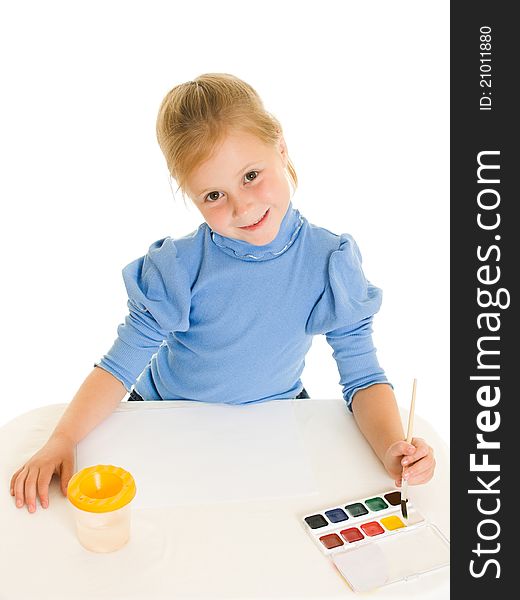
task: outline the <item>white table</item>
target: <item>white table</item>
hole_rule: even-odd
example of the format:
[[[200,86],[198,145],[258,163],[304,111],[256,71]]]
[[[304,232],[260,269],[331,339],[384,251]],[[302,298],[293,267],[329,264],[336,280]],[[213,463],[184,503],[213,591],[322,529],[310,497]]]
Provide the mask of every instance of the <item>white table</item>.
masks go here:
[[[22,415],[0,428],[1,481],[0,506],[0,600],[112,600],[117,599],[160,600],[184,598],[258,598],[296,599],[355,598],[354,594],[326,557],[320,553],[301,526],[298,517],[349,499],[365,497],[393,488],[393,484],[361,434],[342,400],[292,400],[319,488],[319,495],[247,502],[163,509],[132,509],[132,537],[125,547],[112,554],[96,554],[85,550],[77,540],[73,515],[67,500],[61,493],[57,479],[53,478],[50,490],[50,508],[31,514],[25,509],[17,509],[9,492],[10,479],[15,470],[45,443],[66,407],[62,404],[45,406]],[[413,434],[425,438],[434,447],[437,464],[435,477],[427,484],[410,488],[410,496],[416,505],[449,539],[449,449],[428,423],[416,414]],[[359,597],[447,600],[449,596],[449,569],[445,568],[409,581],[385,587]],[[123,402],[118,410],[152,410],[165,407],[165,402]],[[401,415],[406,424],[407,413]]]

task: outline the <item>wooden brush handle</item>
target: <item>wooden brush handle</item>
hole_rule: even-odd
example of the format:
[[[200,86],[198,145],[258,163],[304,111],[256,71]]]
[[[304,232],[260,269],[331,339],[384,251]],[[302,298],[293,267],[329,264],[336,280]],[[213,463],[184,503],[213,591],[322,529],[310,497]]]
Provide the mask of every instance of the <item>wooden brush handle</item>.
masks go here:
[[[407,443],[411,443],[412,437],[413,426],[415,407],[416,389],[417,383],[417,379],[414,378],[413,382],[413,386],[411,403],[409,415],[408,420],[408,424],[406,440]]]

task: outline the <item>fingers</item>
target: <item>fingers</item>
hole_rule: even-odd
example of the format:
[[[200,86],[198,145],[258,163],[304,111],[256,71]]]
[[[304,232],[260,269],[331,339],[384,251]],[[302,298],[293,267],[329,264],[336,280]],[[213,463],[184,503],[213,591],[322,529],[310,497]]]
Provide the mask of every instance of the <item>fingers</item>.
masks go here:
[[[417,449],[413,444],[410,444],[405,441],[399,441],[394,443],[391,447],[391,454],[394,456],[409,456],[415,453]]]
[[[404,441],[399,441],[394,443],[389,450],[389,455],[394,457],[393,461],[397,461],[394,467],[388,468],[388,470],[395,478],[395,485],[400,488],[404,477],[410,485],[415,485],[425,483],[432,478],[435,468],[435,460],[433,454],[433,449],[421,438],[412,438],[412,445]],[[396,471],[400,471],[397,475]]]
[[[34,466],[30,467],[24,466],[17,471],[13,476],[11,480],[11,493],[15,498],[16,508],[22,508],[26,503],[29,512],[32,513],[36,511],[36,494],[38,493],[42,507],[47,508],[49,503],[48,494],[49,484],[53,473],[51,468],[41,468]]]
[[[431,479],[433,475],[436,463],[433,450],[424,440],[420,440],[415,453],[408,457],[403,458],[401,462],[404,466],[403,477],[407,479],[409,484],[413,485],[425,483]]]
[[[408,471],[404,476],[407,477],[409,484],[412,485],[420,484],[428,482],[433,476],[434,471],[436,464],[435,458],[433,456],[429,455],[417,463],[411,468]]]
[[[41,505],[44,509],[48,507],[49,503],[48,490],[49,492],[49,485],[52,478],[53,472],[52,467],[48,467],[44,468],[40,468],[37,482],[37,486],[38,494],[40,498]]]
[[[24,489],[25,481],[27,474],[28,470],[26,466],[24,466],[18,471],[13,483],[13,490],[15,498],[16,505],[19,509],[24,505],[25,499]]]
[[[61,478],[61,489],[64,496],[66,497],[67,493],[68,484],[73,474],[74,465],[72,460],[64,460],[62,467]]]
[[[426,456],[433,451],[429,445],[425,441],[420,438],[414,438],[413,440],[415,444],[412,451],[407,451],[400,463],[404,466],[410,465],[416,462]]]
[[[416,462],[429,454],[430,452],[433,453],[433,449],[421,438],[413,438],[414,445],[412,446],[405,444],[407,448],[403,448],[401,463],[403,466],[410,465]]]
[[[29,512],[31,513],[36,511],[36,486],[37,480],[39,473],[39,468],[33,468],[29,470],[29,471],[25,480],[25,501],[27,505]]]
[[[14,486],[19,473],[23,470],[24,467],[21,467],[15,472],[11,479],[10,484],[10,493],[13,497],[15,495]]]

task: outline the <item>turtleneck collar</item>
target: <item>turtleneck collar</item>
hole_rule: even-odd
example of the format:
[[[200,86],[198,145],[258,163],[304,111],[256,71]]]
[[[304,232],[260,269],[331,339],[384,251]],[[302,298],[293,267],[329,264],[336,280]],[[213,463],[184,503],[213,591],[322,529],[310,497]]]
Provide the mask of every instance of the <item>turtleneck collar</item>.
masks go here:
[[[293,209],[291,201],[282,220],[278,234],[273,241],[265,245],[257,246],[244,241],[223,236],[211,230],[211,240],[224,252],[239,259],[247,261],[261,261],[274,259],[285,252],[295,241],[302,226],[304,221],[302,216],[297,209]]]

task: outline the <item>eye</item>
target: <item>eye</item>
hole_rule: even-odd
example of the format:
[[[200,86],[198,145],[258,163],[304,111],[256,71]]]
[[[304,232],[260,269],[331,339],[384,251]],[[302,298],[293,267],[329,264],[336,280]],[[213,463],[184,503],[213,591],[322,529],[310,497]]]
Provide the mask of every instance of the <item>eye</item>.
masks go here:
[[[220,192],[216,191],[211,191],[213,192],[208,193],[205,198],[204,201],[209,202],[215,202],[220,199],[220,195],[219,197]],[[217,196],[215,197],[214,195],[216,194]]]
[[[220,195],[221,193],[217,191],[213,191],[205,195],[204,202],[214,203],[222,197]],[[245,174],[244,179],[245,183],[249,183],[253,181],[258,177],[259,171],[254,170]],[[254,176],[252,178],[248,177],[252,175]]]
[[[247,179],[247,182],[253,181],[257,177],[258,173],[258,171],[249,171],[245,176],[245,178],[248,178],[248,176],[254,174],[254,177],[251,179]]]

